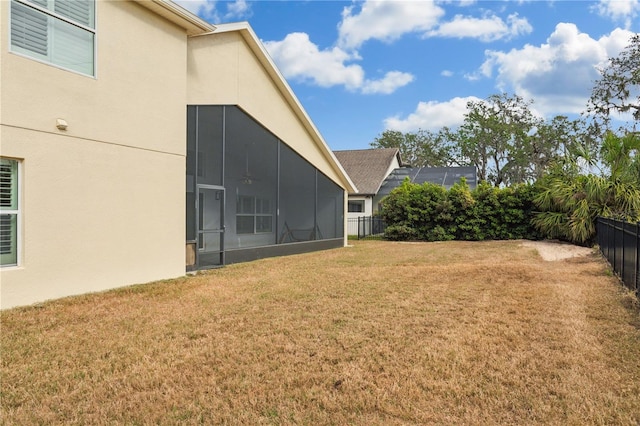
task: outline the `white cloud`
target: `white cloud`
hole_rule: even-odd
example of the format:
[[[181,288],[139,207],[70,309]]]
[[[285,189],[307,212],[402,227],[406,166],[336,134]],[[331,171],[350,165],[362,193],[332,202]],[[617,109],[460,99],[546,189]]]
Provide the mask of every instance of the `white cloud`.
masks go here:
[[[360,66],[353,64],[346,66],[345,62],[359,58],[337,47],[321,51],[316,45],[310,41],[308,34],[304,33],[290,33],[281,41],[267,41],[263,43],[285,77],[305,81],[309,81],[322,87],[329,87],[337,85],[343,85],[352,90],[362,86],[364,79],[364,72]]]
[[[439,0],[438,3],[441,4],[453,4],[461,7],[465,7],[473,5],[477,3],[477,0]]]
[[[415,78],[412,74],[396,71],[392,71],[386,73],[383,79],[377,80],[366,80],[363,85],[361,90],[363,94],[391,94],[397,89],[411,83]]]
[[[250,13],[250,9],[249,5],[246,0],[236,0],[233,2],[228,3],[227,8],[227,15],[234,16],[242,16],[242,17],[246,16]]]
[[[445,70],[441,71],[440,75],[446,77],[451,77],[455,74],[452,71],[448,70]]]
[[[444,15],[444,10],[431,1],[417,0],[367,0],[358,7],[354,5],[344,8],[342,15],[342,22],[338,25],[339,35],[338,45],[346,49],[356,49],[368,40],[373,39],[389,42],[396,40],[406,33],[417,32],[423,33],[435,26],[440,18]]]
[[[509,39],[519,35],[531,33],[533,29],[526,18],[521,18],[516,14],[512,14],[507,17],[507,23],[495,15],[487,15],[481,18],[456,15],[452,21],[446,22],[439,25],[437,29],[427,32],[425,36],[437,36],[455,38],[474,38],[484,42],[489,42],[501,39]]]
[[[205,6],[206,3],[209,3],[205,0],[175,0],[174,2],[186,9],[192,13],[197,15],[200,10],[201,7]]]
[[[625,28],[629,29],[633,20],[640,12],[640,0],[601,0],[593,8],[602,16],[607,17],[617,22],[624,22]]]
[[[251,15],[251,10],[249,5],[246,0],[221,1],[215,0],[173,0],[179,5],[209,22],[216,24],[246,18]],[[223,4],[225,8],[218,7]]]
[[[396,130],[404,132],[416,131],[420,129],[427,130],[438,130],[445,126],[450,127],[455,127],[463,123],[464,119],[464,115],[467,111],[467,103],[471,101],[480,101],[478,97],[471,96],[463,98],[457,97],[445,102],[439,102],[433,101],[425,102],[421,102],[417,105],[416,110],[405,118],[401,118],[397,116],[389,117],[384,120],[385,128],[391,130]]]
[[[536,109],[545,114],[560,113],[578,113],[584,110],[594,82],[599,76],[597,68],[606,65],[608,58],[617,55],[623,47],[627,45],[631,32],[617,28],[608,36],[595,40],[585,33],[581,33],[574,24],[560,23],[549,37],[546,44],[538,46],[526,45],[521,49],[513,49],[509,52],[493,51],[485,51],[486,60],[479,70],[479,75],[491,78],[495,71],[498,89],[508,92],[513,92],[525,98],[534,100]]]
[[[390,94],[400,87],[407,85],[414,79],[413,75],[397,71],[388,72],[382,79],[378,80],[365,79],[365,73],[361,66],[356,64],[348,64],[349,61],[361,59],[356,52],[348,52],[338,47],[322,50],[310,40],[306,33],[290,33],[281,41],[265,41],[264,45],[285,77],[304,82],[310,82],[321,87],[330,87],[343,84],[349,91],[359,91],[365,94]]]

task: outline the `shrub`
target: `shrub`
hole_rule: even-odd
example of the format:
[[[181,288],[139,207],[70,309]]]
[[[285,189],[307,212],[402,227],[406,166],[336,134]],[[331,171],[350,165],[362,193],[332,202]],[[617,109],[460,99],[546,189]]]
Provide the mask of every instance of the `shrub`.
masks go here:
[[[519,239],[524,238],[535,239],[539,236],[531,224],[533,199],[537,193],[532,185],[522,185],[506,188],[496,188],[485,182],[481,182],[476,189],[471,191],[464,178],[448,190],[439,185],[427,183],[421,185],[410,183],[407,178],[401,186],[395,189],[385,198],[380,215],[388,224],[386,238],[396,240],[416,239],[430,241],[504,239]]]
[[[392,226],[387,226],[384,232],[384,238],[388,240],[395,241],[408,241],[417,239],[417,234],[416,230],[406,225],[390,225]]]

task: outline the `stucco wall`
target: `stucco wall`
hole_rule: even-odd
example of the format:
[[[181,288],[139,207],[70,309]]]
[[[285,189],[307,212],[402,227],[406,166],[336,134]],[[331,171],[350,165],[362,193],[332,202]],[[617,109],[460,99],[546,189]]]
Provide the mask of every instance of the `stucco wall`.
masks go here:
[[[10,53],[7,38],[9,2],[0,2],[0,129],[0,155],[22,160],[22,214],[20,266],[1,269],[0,308],[32,303],[52,298],[184,275],[184,205],[186,102],[186,36],[181,29],[136,4],[122,1],[98,1],[97,6],[97,48],[96,77],[87,77]],[[67,120],[68,129],[62,132],[55,127],[57,117]]]
[[[372,216],[373,213],[372,208],[372,196],[367,196],[349,195],[348,201],[364,201],[364,212],[348,212],[347,215],[348,219],[356,219],[363,216]]]

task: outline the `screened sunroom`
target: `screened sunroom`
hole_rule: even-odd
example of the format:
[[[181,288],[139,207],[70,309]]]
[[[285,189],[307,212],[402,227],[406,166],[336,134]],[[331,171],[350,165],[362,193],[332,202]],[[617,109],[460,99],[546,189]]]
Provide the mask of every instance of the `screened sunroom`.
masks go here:
[[[344,190],[237,106],[195,105],[187,108],[187,165],[186,208],[187,270],[203,269],[265,257],[297,253],[342,246],[344,241]]]

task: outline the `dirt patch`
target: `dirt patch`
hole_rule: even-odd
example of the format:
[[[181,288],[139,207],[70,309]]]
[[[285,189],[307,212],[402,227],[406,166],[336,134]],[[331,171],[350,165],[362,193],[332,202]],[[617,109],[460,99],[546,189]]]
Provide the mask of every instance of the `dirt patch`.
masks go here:
[[[535,248],[544,261],[556,261],[570,258],[587,256],[593,253],[593,249],[553,240],[551,241],[547,240],[545,241],[526,241],[522,243],[522,247],[526,247]]]

